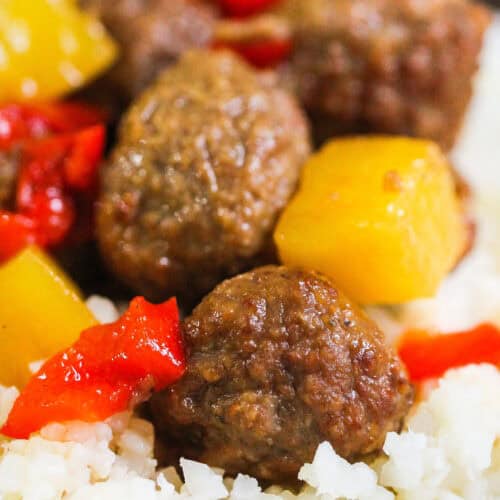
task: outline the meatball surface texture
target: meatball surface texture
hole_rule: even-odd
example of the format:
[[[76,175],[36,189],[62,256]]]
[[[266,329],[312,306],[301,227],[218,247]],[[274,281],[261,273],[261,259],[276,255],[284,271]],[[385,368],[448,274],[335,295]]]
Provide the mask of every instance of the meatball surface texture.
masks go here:
[[[123,119],[117,145],[102,176],[102,192],[98,209],[98,236],[104,258],[119,277],[138,292],[154,299],[163,299],[173,294],[186,302],[196,300],[225,278],[273,258],[272,232],[279,214],[295,190],[301,167],[310,151],[307,121],[293,97],[284,91],[261,82],[257,73],[230,52],[195,51],[187,54],[140,97]]]
[[[330,280],[316,273],[273,266],[267,266],[225,281],[206,297],[185,322],[185,337],[189,359],[186,375],[176,384],[153,398],[152,407],[156,424],[168,443],[182,443],[184,455],[221,467],[230,473],[248,473],[265,480],[284,482],[295,479],[302,464],[311,460],[318,445],[325,440],[330,441],[338,453],[350,460],[357,460],[381,449],[387,431],[399,430],[412,401],[413,391],[397,357],[384,343],[383,335],[369,318],[343,295]]]

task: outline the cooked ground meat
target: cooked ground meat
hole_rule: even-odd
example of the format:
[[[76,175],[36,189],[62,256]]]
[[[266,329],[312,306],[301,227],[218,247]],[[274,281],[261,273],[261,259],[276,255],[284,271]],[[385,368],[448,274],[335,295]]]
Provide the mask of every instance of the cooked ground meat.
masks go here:
[[[215,20],[214,10],[209,3],[196,0],[79,0],[85,8],[95,11],[121,47],[121,55],[120,60],[106,77],[95,87],[95,91],[104,90],[119,91],[124,101],[128,101],[136,95],[158,75],[160,71],[175,62],[182,53],[190,49],[207,45],[210,41]]]
[[[168,443],[181,443],[182,454],[222,468],[231,473],[248,473],[262,479],[281,482],[293,479],[303,463],[311,461],[318,444],[325,440],[330,441],[338,453],[350,460],[357,460],[381,449],[387,431],[398,431],[412,402],[413,391],[397,357],[384,343],[383,335],[369,318],[342,294],[330,280],[316,273],[273,266],[267,266],[225,281],[209,294],[185,321],[184,334],[188,352],[188,371],[179,382],[153,398],[152,409],[157,427]]]
[[[486,8],[467,0],[321,0],[285,0],[277,13],[291,20],[295,30],[294,50],[291,62],[283,70],[283,81],[294,88],[312,118],[316,136],[320,141],[333,135],[351,133],[370,132],[406,134],[434,139],[445,148],[451,147],[459,130],[472,91],[472,78],[476,68],[484,31],[488,24],[489,16]]]
[[[225,278],[252,267],[256,262],[269,261],[271,234],[278,215],[296,188],[301,166],[310,152],[307,123],[295,100],[285,92],[260,81],[257,73],[230,52],[197,51],[186,55],[141,96],[124,118],[118,142],[102,177],[103,188],[98,209],[98,235],[103,255],[117,275],[138,292],[157,300],[176,294],[185,304],[197,299]]]
[[[15,189],[17,179],[18,165],[18,151],[13,151],[11,152],[0,152],[0,209],[11,209],[14,201]]]

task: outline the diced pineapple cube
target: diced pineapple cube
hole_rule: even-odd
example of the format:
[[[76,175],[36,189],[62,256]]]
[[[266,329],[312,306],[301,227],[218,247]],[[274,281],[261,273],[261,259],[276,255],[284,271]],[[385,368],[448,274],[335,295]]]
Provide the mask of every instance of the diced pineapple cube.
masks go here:
[[[443,279],[456,264],[464,250],[466,242],[466,229],[462,209],[456,194],[454,182],[449,164],[437,145],[427,140],[393,137],[367,137],[333,140],[310,159],[305,167],[299,191],[284,212],[275,231],[275,240],[282,260],[285,264],[315,269],[329,275],[354,299],[362,303],[399,303],[422,297],[432,296]]]

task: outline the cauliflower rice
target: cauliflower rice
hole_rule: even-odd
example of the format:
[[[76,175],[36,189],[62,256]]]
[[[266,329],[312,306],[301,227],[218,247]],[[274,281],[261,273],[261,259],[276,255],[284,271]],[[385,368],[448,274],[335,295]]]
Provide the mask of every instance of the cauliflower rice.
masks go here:
[[[234,479],[223,478],[223,472],[189,460],[181,460],[184,484],[173,468],[158,470],[153,456],[154,432],[151,424],[129,413],[117,415],[107,421],[94,424],[75,422],[49,425],[28,440],[4,440],[0,442],[0,500],[102,500],[107,499],[148,500],[214,500],[341,499],[364,500],[500,500],[500,370],[490,365],[473,365],[448,372],[416,407],[407,420],[405,430],[400,434],[388,433],[383,450],[385,454],[370,464],[361,463],[351,464],[337,455],[327,442],[319,446],[312,463],[303,465],[298,477],[306,484],[296,495],[274,486],[263,492],[255,479],[242,475]],[[392,338],[408,327],[424,327],[444,332],[467,329],[484,321],[500,322],[500,198],[498,194],[500,186],[498,145],[500,126],[500,100],[497,95],[500,84],[500,18],[496,20],[488,35],[475,97],[461,142],[454,152],[454,160],[479,194],[476,210],[480,222],[478,246],[443,285],[435,299],[421,300],[392,310],[372,308],[370,312]],[[94,297],[87,303],[101,322],[116,320],[117,312],[108,300]],[[0,423],[4,422],[18,394],[17,389],[0,387]]]

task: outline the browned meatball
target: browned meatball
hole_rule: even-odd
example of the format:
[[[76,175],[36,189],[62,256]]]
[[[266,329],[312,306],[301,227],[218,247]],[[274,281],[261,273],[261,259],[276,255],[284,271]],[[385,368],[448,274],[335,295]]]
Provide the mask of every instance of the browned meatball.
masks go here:
[[[223,468],[230,473],[245,472],[266,480],[281,482],[295,478],[302,464],[312,459],[316,448],[324,440],[330,441],[338,453],[353,461],[380,449],[388,431],[399,430],[412,401],[413,391],[397,357],[384,343],[383,335],[366,315],[343,295],[330,280],[316,273],[269,265],[224,282],[205,298],[186,321],[184,334],[189,356],[187,372],[180,382],[153,398],[152,407],[157,426],[170,443],[183,443],[182,454]]]
[[[468,0],[285,0],[279,12],[292,21],[295,30],[294,49],[291,62],[284,72],[283,81],[294,88],[311,116],[319,140],[338,134],[366,132],[381,132],[414,135],[434,139],[447,149],[453,144],[471,95],[472,80],[489,15],[484,7]]]
[[[119,91],[124,100],[129,100],[136,95],[158,75],[160,71],[175,62],[182,53],[190,49],[207,45],[211,39],[215,18],[214,10],[209,3],[196,0],[80,0],[81,4],[86,8],[94,11],[101,19],[120,46],[121,54],[120,60],[105,79],[95,88],[96,92],[103,87],[110,86],[112,90]]]
[[[295,189],[302,164],[310,151],[307,123],[295,100],[286,92],[262,83],[256,72],[229,52],[200,51],[187,54],[140,97],[123,120],[118,143],[102,176],[103,186],[98,212],[98,235],[103,256],[117,275],[137,291],[157,300],[176,294],[185,302],[197,299],[225,278],[260,263],[271,247],[271,234],[278,216]]]

